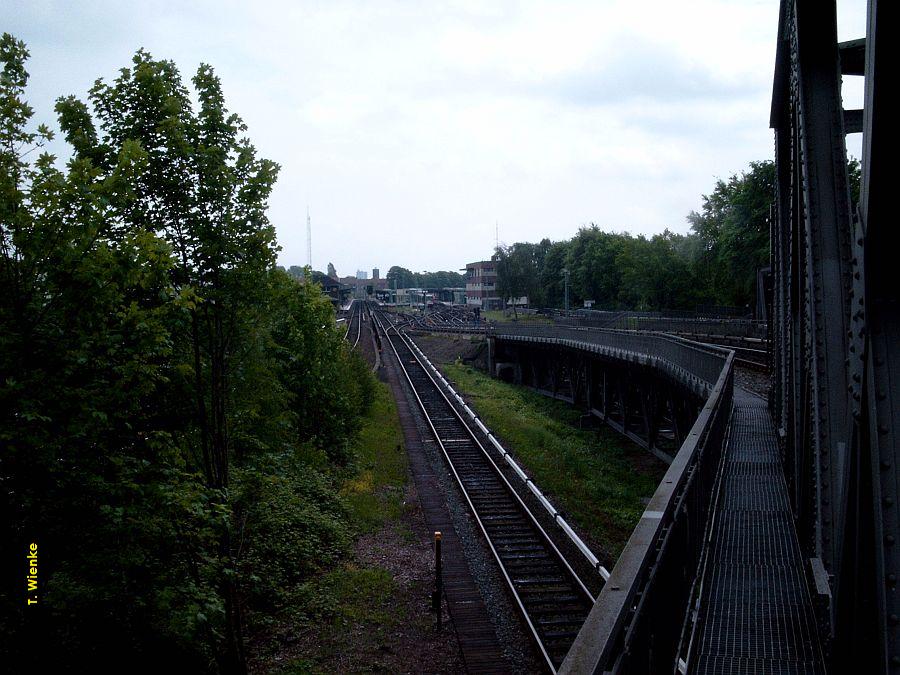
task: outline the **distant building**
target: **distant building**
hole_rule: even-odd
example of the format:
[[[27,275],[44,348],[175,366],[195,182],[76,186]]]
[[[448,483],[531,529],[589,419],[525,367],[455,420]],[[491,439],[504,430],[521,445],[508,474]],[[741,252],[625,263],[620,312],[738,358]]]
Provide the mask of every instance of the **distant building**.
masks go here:
[[[449,304],[466,305],[466,289],[463,287],[458,288],[450,287],[437,287],[425,289],[433,296],[435,301]]]
[[[380,279],[380,272],[379,268],[375,267],[377,268],[373,268],[372,273],[372,280],[376,280]]]
[[[358,270],[356,274],[356,278],[362,280],[368,279],[368,274],[366,271],[362,270]]]
[[[311,278],[313,282],[318,284],[322,287],[323,293],[329,297],[334,305],[338,307],[344,304],[344,303],[353,290],[336,279],[317,271],[311,272]]]
[[[424,289],[418,288],[410,288],[408,289],[398,289],[392,291],[396,304],[423,307],[434,300],[433,294]]]
[[[467,264],[465,268],[466,276],[466,304],[487,310],[502,309],[503,302],[497,295],[496,285],[497,281],[496,263],[492,261],[480,261]]]
[[[388,288],[388,283],[386,279],[368,279],[364,272],[358,272],[356,277],[351,276],[340,278],[340,282],[351,288],[353,292],[353,297],[360,299],[366,298],[370,286],[373,294],[375,290],[384,289]],[[358,275],[362,273],[362,278]]]

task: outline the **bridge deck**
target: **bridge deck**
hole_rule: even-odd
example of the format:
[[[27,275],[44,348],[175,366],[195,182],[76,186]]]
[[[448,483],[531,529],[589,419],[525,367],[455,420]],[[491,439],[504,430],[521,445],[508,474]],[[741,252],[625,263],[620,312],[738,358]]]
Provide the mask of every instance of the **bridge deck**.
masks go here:
[[[792,518],[773,425],[764,401],[735,387],[734,392],[734,412],[724,460],[723,484],[716,515],[713,543],[703,580],[699,617],[693,638],[692,673],[759,674],[824,673],[813,608],[804,581],[804,567]]]

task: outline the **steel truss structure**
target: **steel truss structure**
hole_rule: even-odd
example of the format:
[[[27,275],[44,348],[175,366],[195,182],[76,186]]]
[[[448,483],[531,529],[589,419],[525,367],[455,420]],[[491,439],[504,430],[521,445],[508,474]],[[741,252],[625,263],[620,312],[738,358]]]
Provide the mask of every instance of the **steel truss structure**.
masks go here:
[[[663,376],[653,367],[562,345],[520,341],[494,340],[496,371],[499,377],[530,387],[546,395],[569,402],[610,426],[669,464],[685,439],[705,400],[704,395],[676,379]]]
[[[830,647],[829,661],[832,671],[887,672],[900,666],[898,577],[900,570],[898,507],[897,433],[900,428],[900,326],[895,279],[889,270],[895,253],[889,245],[885,195],[887,138],[896,104],[887,98],[885,50],[896,4],[869,0],[866,37],[838,44],[835,2],[782,0],[771,118],[776,140],[777,194],[772,226],[774,386],[772,409],[782,445],[783,459],[801,546],[808,561],[809,586],[819,607],[820,633]],[[863,133],[859,204],[852,203],[844,134]],[[841,76],[864,76],[865,98],[863,110],[842,109]]]

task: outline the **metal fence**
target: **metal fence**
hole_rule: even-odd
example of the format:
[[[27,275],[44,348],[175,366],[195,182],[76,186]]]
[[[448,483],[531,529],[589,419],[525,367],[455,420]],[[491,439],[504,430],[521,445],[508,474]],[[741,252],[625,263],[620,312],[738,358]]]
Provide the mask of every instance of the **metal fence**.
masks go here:
[[[635,330],[715,336],[749,337],[763,339],[767,337],[767,324],[763,322],[747,319],[739,319],[654,316],[648,313],[620,312],[596,312],[589,314],[582,314],[554,317],[554,321],[560,325],[626,330]]]
[[[608,330],[589,330],[557,326],[530,326],[514,324],[498,324],[491,327],[488,334],[496,338],[556,343],[603,353],[613,357],[636,361],[668,371],[689,384],[702,382],[710,391],[718,381],[729,350],[701,344],[673,336]]]
[[[490,335],[498,339],[549,342],[602,353],[613,357],[638,361],[704,383],[709,391],[706,403],[645,510],[559,672],[564,673],[624,672],[633,673],[673,672],[692,586],[705,544],[706,530],[733,400],[733,352],[667,336],[555,327],[502,325],[494,328]]]

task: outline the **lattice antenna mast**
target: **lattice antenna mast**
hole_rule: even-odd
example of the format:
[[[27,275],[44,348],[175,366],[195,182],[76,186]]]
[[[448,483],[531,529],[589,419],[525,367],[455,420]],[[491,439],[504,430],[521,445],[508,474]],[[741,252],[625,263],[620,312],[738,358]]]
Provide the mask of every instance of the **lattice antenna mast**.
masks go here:
[[[312,253],[311,230],[311,221],[309,211],[309,207],[307,207],[307,263],[311,270],[312,268]]]

